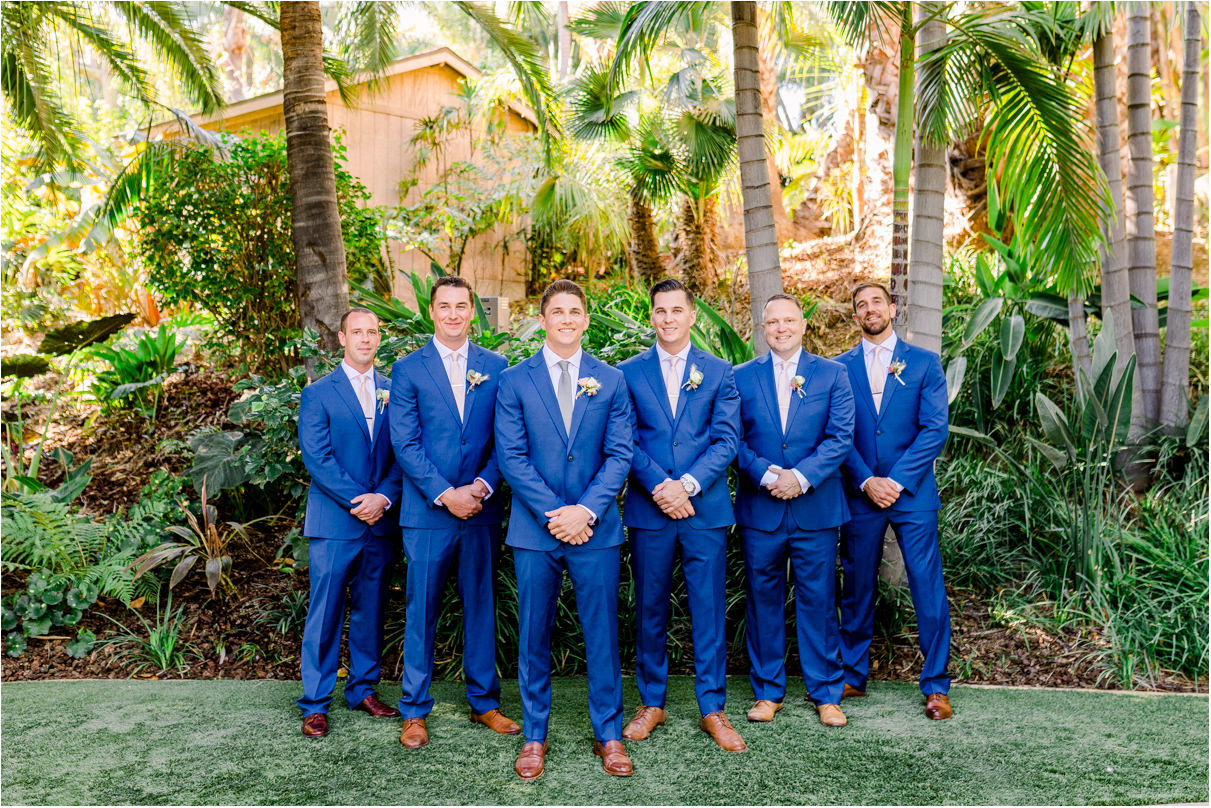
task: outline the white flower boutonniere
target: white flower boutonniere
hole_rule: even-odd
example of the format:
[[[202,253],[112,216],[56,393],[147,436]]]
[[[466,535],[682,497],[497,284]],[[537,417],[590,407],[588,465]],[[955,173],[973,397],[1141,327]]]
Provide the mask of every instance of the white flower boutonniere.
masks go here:
[[[468,370],[466,378],[470,389],[473,390],[480,384],[490,378],[490,374],[482,374],[474,370]]]
[[[888,373],[893,375],[897,382],[898,382],[902,385],[906,384],[902,381],[901,375],[902,371],[906,368],[906,363],[902,360],[896,360],[889,365],[888,369]]]
[[[381,412],[385,409],[389,402],[390,395],[390,391],[384,388],[376,389],[376,397],[378,404],[377,410]]]
[[[583,377],[577,380],[579,388],[575,397],[578,398],[582,394],[589,396],[595,396],[599,391],[601,386],[599,381],[594,377]]]
[[[704,377],[702,373],[696,366],[692,364],[688,376],[686,383],[682,385],[682,389],[690,390],[694,390],[698,388],[702,382]]]
[[[790,381],[791,390],[795,391],[800,398],[804,397],[805,394],[803,388],[805,381],[804,377],[800,375],[795,375]]]

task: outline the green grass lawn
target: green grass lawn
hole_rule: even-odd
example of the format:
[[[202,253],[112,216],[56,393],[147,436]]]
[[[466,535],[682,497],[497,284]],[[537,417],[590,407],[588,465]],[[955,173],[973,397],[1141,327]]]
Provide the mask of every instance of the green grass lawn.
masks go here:
[[[824,729],[802,697],[802,683],[793,681],[788,704],[772,725],[749,725],[743,718],[750,694],[744,678],[730,679],[730,715],[750,747],[744,755],[722,752],[698,728],[691,679],[679,677],[671,684],[669,723],[643,743],[627,743],[636,769],[632,779],[608,777],[592,754],[585,679],[557,680],[546,774],[537,782],[519,782],[511,767],[522,742],[468,723],[460,683],[435,684],[436,707],[429,720],[430,746],[407,752],[398,745],[399,722],[333,708],[328,737],[308,740],[300,734],[297,681],[85,681],[9,682],[0,687],[2,744],[0,782],[6,804],[906,804],[1127,804],[1208,800],[1208,700],[1204,697],[956,687],[951,693],[956,717],[940,723],[924,719],[920,694],[912,684],[873,683],[866,699],[844,703],[851,724],[843,729]],[[517,685],[505,682],[504,710],[520,720]],[[628,718],[638,700],[632,679],[626,680]],[[392,704],[398,689],[384,683],[379,693]]]

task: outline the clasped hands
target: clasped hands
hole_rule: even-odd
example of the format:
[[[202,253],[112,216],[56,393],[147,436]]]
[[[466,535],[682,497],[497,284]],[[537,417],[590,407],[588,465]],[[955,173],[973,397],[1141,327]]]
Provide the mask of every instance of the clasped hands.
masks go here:
[[[694,515],[695,511],[683,484],[679,480],[666,479],[656,486],[652,491],[653,500],[661,509],[663,513],[672,519],[683,519]]]
[[[577,504],[562,506],[544,514],[548,519],[547,528],[556,539],[571,545],[579,545],[587,542],[593,533],[589,523],[592,517],[587,509]]]
[[[777,479],[770,482],[765,486],[774,497],[783,500],[789,500],[801,495],[803,490],[797,477],[792,470],[770,465],[768,471],[777,474]]]
[[[863,490],[874,504],[883,509],[888,508],[896,502],[900,496],[900,490],[890,478],[884,477],[871,477],[865,483]]]
[[[389,504],[388,498],[379,493],[366,493],[349,500],[356,506],[350,510],[350,514],[370,525],[374,525],[383,515]]]
[[[465,520],[479,513],[482,509],[482,501],[490,493],[486,486],[481,480],[477,479],[471,483],[451,489],[442,494],[438,501],[452,514],[460,519]]]

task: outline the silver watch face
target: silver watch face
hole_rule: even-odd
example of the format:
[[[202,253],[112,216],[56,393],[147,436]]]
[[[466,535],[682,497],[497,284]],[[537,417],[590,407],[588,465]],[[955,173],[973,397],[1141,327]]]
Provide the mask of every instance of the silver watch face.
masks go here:
[[[683,477],[680,481],[684,489],[687,494],[693,494],[691,483]]]

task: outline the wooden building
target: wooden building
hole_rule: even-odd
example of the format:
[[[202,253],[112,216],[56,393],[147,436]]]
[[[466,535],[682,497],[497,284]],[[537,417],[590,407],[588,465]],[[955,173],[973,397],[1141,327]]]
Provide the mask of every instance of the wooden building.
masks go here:
[[[358,101],[354,107],[344,106],[333,81],[327,83],[328,117],[332,130],[343,130],[342,139],[347,151],[346,168],[370,190],[372,206],[400,206],[400,182],[414,164],[413,149],[408,145],[419,121],[457,103],[452,96],[463,78],[478,79],[480,71],[448,48],[442,48],[397,59],[373,90],[365,83],[357,87]],[[462,274],[472,282],[481,295],[498,295],[510,300],[524,299],[526,262],[523,244],[502,244],[508,234],[517,230],[516,224],[478,236],[469,243],[462,265]],[[192,116],[203,129],[236,133],[279,132],[285,125],[281,91],[236,102],[213,114]],[[416,250],[404,251],[398,242],[387,242],[396,269],[395,294],[404,301],[414,301],[409,275],[412,270],[427,278],[429,261]],[[529,133],[537,131],[536,117],[529,108],[515,101],[508,106],[506,132]],[[423,190],[435,182],[439,171],[432,162],[419,173],[420,184],[410,190],[404,203],[416,202]],[[465,137],[451,139],[445,154],[445,163],[470,159],[470,147]],[[174,137],[179,130],[175,120],[154,125],[151,136]]]

